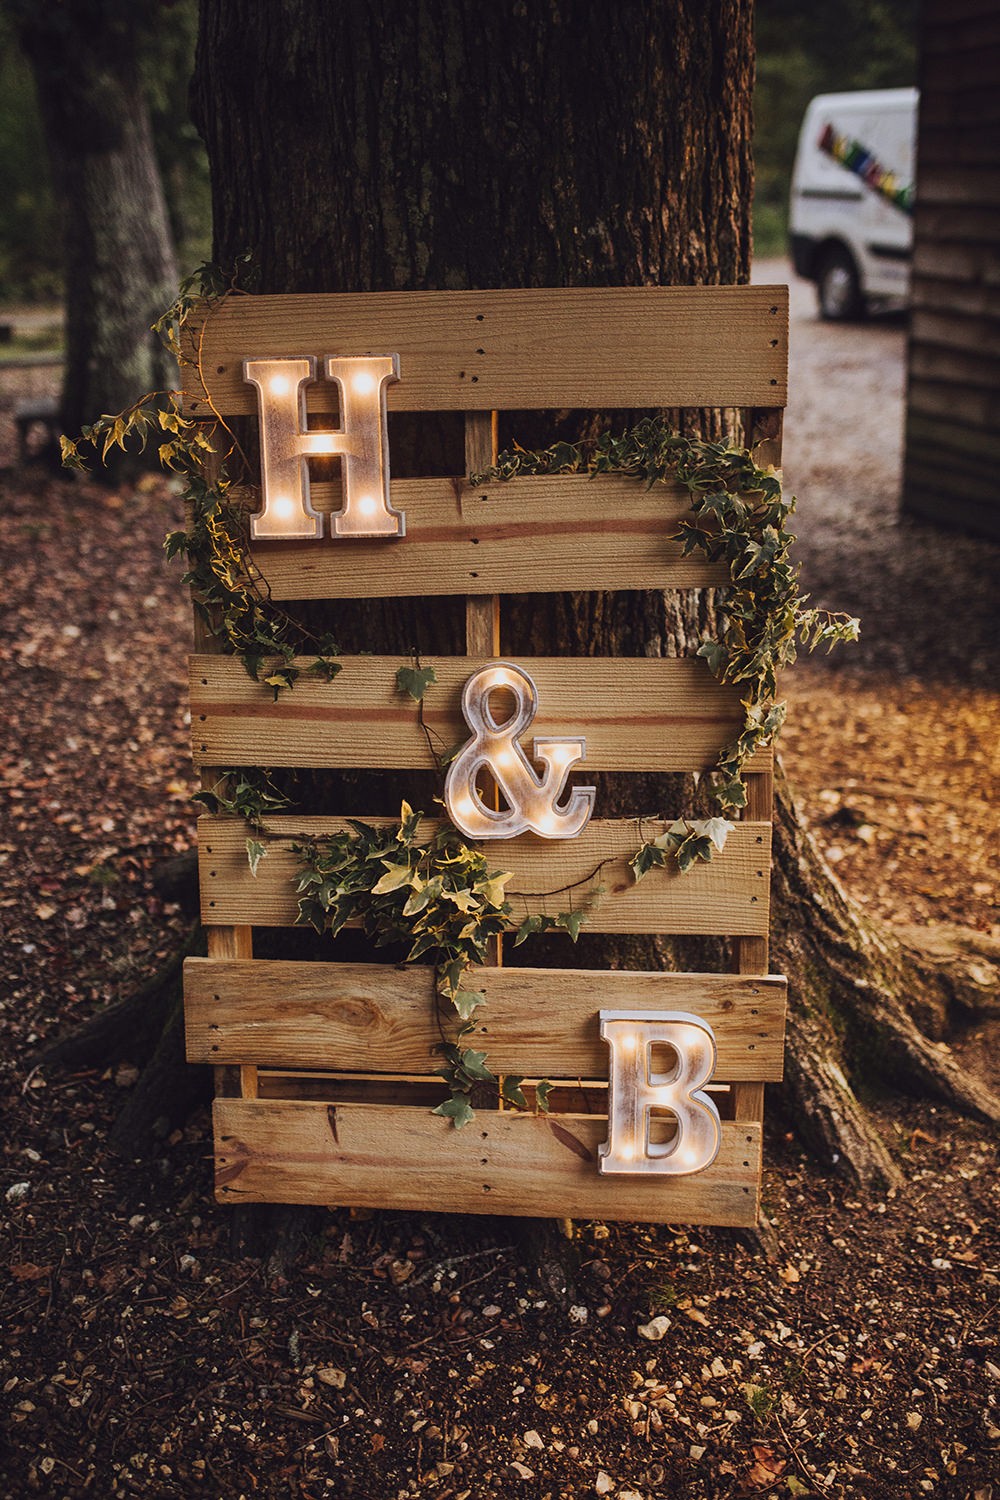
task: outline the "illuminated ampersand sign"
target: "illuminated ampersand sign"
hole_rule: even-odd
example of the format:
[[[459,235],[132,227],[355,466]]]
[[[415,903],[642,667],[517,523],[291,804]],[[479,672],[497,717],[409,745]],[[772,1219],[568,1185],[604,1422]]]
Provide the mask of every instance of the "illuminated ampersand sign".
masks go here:
[[[601,1037],[611,1046],[608,1140],[599,1147],[600,1173],[685,1175],[701,1171],[713,1164],[722,1140],[720,1117],[714,1103],[701,1089],[714,1073],[716,1062],[715,1036],[710,1026],[693,1014],[678,1012],[639,1012],[600,1010]],[[662,1043],[672,1049],[676,1061],[668,1073],[654,1074],[650,1066],[651,1046]],[[651,1141],[651,1123],[655,1114],[671,1114],[677,1126],[673,1138],[664,1142]]]
[[[449,767],[445,785],[445,803],[451,821],[467,836],[476,840],[510,838],[530,830],[546,838],[568,839],[579,835],[591,817],[596,793],[593,786],[573,788],[564,806],[557,805],[570,769],[585,756],[585,738],[534,738],[532,757],[543,769],[541,773],[532,766],[519,741],[537,714],[538,698],[534,681],[520,668],[508,662],[495,662],[474,672],[463,686],[462,711],[473,736]],[[492,810],[484,804],[476,784],[482,770],[490,772],[508,805],[504,811]],[[499,723],[491,710],[491,695],[505,689],[515,698],[514,712]]]
[[[307,461],[310,457],[341,456],[343,505],[331,518],[333,536],[403,536],[406,518],[390,506],[386,394],[387,385],[399,379],[399,355],[328,357],[325,361],[325,375],[339,387],[341,426],[338,430],[310,430],[306,425],[305,387],[316,380],[316,358],[245,359],[243,377],[257,389],[260,426],[262,510],[251,518],[251,536],[255,539],[320,538],[323,533],[323,516],[312,508]]]

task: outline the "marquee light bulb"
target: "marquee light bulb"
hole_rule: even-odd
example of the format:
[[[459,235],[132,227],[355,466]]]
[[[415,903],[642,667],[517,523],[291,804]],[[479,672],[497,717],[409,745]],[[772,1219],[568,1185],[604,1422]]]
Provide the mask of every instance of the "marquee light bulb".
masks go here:
[[[290,387],[288,379],[284,376],[280,375],[276,375],[271,378],[268,384],[269,393],[274,396],[279,397],[288,394]]]

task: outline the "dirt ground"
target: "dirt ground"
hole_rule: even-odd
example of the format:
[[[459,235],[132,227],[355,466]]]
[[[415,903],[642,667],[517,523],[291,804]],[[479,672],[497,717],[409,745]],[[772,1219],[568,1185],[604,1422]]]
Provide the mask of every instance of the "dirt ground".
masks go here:
[[[0,539],[7,562],[0,863],[3,1193],[0,1493],[14,1497],[361,1497],[370,1500],[596,1497],[853,1496],[865,1500],[1000,1497],[996,1139],[939,1107],[904,1098],[872,1101],[886,1139],[905,1167],[906,1190],[865,1201],[803,1156],[773,1099],[763,1199],[777,1258],[730,1231],[578,1224],[571,1250],[577,1265],[568,1298],[533,1267],[517,1222],[417,1214],[320,1214],[302,1256],[284,1269],[232,1253],[229,1214],[212,1200],[208,1110],[162,1136],[151,1156],[125,1161],[106,1149],[108,1128],[137,1075],[133,1059],[70,1074],[34,1070],[37,1045],[133,988],[173,947],[187,919],[151,891],[150,866],[193,840],[184,675],[189,609],[159,547],[178,505],[159,480],[121,493],[31,470],[3,475]],[[800,497],[800,562],[817,602],[863,614],[861,646],[791,673],[784,755],[805,815],[841,878],[875,915],[903,926],[970,929],[995,943],[997,719],[995,585],[999,549],[897,518],[904,324],[889,320],[840,331],[815,322],[808,288],[795,287],[786,477]],[[995,1021],[969,1018],[953,1039],[967,1065],[986,1071]],[[12,377],[0,375],[0,462],[10,460]]]

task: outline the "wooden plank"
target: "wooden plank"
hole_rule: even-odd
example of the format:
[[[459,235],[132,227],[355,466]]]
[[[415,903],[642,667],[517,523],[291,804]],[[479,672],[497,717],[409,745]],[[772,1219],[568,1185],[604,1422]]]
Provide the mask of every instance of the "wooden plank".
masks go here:
[[[768,927],[768,881],[771,832],[769,824],[743,823],[732,830],[724,852],[680,875],[676,868],[652,870],[637,884],[626,862],[641,842],[635,819],[593,820],[579,837],[570,841],[546,840],[530,833],[486,848],[491,868],[514,873],[506,889],[520,915],[525,910],[555,911],[582,904],[598,882],[606,892],[587,916],[586,931],[763,936]],[[241,818],[205,816],[197,823],[203,920],[206,925],[247,922],[270,926],[291,926],[296,923],[295,862],[287,843],[273,842],[253,877],[246,858],[247,827]],[[280,839],[305,838],[347,829],[345,819],[285,816],[267,819],[267,828]],[[655,819],[643,820],[643,835],[652,838],[669,826]],[[378,826],[391,826],[396,819],[374,817],[363,820]],[[428,817],[423,826],[429,835],[440,825]]]
[[[922,165],[917,197],[917,213],[922,205],[943,204],[967,205],[975,208],[982,204],[992,204],[1000,200],[1000,172],[994,168],[982,168],[968,167],[959,169],[942,166],[925,170]]]
[[[964,282],[974,285],[995,286],[1000,283],[1000,272],[997,268],[995,255],[989,245],[951,241],[941,244],[931,241],[925,244],[918,242],[915,246],[913,256],[913,273],[915,277]]]
[[[434,1050],[455,1019],[443,1006],[439,1024],[434,971],[431,967],[272,961],[238,963],[192,958],[185,964],[185,1006],[188,1061],[202,1063],[254,1062],[261,1067],[342,1069],[375,1073],[421,1074],[439,1065]],[[598,1013],[601,1008],[690,1011],[706,1019],[715,1032],[718,1051],[717,1079],[724,1081],[777,1080],[781,1078],[786,983],[778,976],[513,968],[475,968],[468,983],[486,995],[470,1044],[485,1048],[493,1071],[556,1078],[601,1077],[607,1073],[608,1052],[599,1035]]]
[[[907,413],[907,451],[923,448],[936,450],[940,454],[946,451],[960,462],[964,460],[974,469],[992,468],[994,473],[1000,470],[1000,429],[993,423],[978,426],[959,419],[958,415],[938,405],[931,413],[922,406],[909,402]]]
[[[1000,120],[1000,98],[993,78],[984,79],[978,68],[980,58],[973,54],[963,60],[956,57],[953,62],[961,67],[962,61],[970,76],[968,83],[963,84],[960,79],[948,79],[955,86],[948,88],[932,87],[921,94],[920,119],[921,141],[924,133],[943,128],[953,132],[981,133],[985,140],[992,140],[992,156],[995,161],[1000,152],[996,140],[995,127]],[[976,80],[980,80],[977,86],[972,86]]]
[[[413,701],[396,690],[396,670],[413,663],[406,657],[344,657],[333,684],[307,674],[313,657],[298,662],[303,671],[292,693],[274,697],[273,689],[250,678],[239,659],[202,656],[191,659],[192,752],[195,765],[251,765],[322,768],[377,767],[434,769],[435,763]],[[585,770],[660,771],[702,771],[713,766],[722,747],[739,733],[744,722],[739,688],[719,685],[702,659],[519,658],[518,663],[536,681],[540,710],[527,736],[586,736]],[[461,710],[461,689],[468,676],[489,658],[421,657],[421,665],[433,668],[437,678],[423,700],[423,721],[440,753],[469,736]],[[765,769],[771,762],[770,750],[755,755],[754,766]]]
[[[613,476],[562,475],[524,478],[472,488],[460,478],[397,480],[391,486],[392,505],[406,515],[406,537],[394,540],[358,538],[255,545],[254,559],[274,600],[352,598],[714,586],[729,582],[725,565],[710,565],[699,553],[683,558],[680,544],[669,540],[681,518],[690,515],[688,494],[676,485],[660,484],[651,490],[638,480]],[[316,484],[312,491],[316,509],[333,508],[338,504],[332,486]]]
[[[921,171],[925,163],[934,168],[947,168],[952,166],[958,170],[968,167],[996,167],[998,159],[995,131],[977,129],[973,121],[960,131],[951,123],[919,126],[918,157]]]
[[[215,927],[206,933],[207,952],[210,958],[248,960],[253,958],[253,936],[251,926]],[[221,1096],[238,1097],[256,1097],[256,1068],[216,1066],[214,1076],[215,1093]],[[201,611],[193,607],[193,636],[196,650],[216,654],[220,648],[219,637],[212,633]],[[201,787],[207,789],[223,780],[222,770],[205,762],[201,767]],[[204,476],[210,484],[219,478],[220,458],[217,452],[210,452],[205,459]],[[187,520],[190,527],[193,517],[190,500],[187,506]]]
[[[1000,358],[987,355],[978,356],[972,351],[967,352],[922,344],[911,344],[909,354],[909,368],[911,376],[934,378],[971,386],[994,392],[1000,387]]]
[[[255,414],[255,393],[242,377],[243,358],[399,353],[401,379],[387,389],[389,410],[502,410],[538,408],[626,408],[785,405],[787,390],[787,286],[715,286],[412,292],[231,297],[187,328],[187,352],[197,365],[184,367],[184,410],[202,418],[214,411],[226,416]],[[310,410],[330,410],[330,392],[320,383],[309,396]]]
[[[925,349],[941,348],[1000,360],[1000,315],[991,318],[980,315],[966,316],[950,311],[923,307],[914,309],[911,318],[910,339],[913,346]],[[995,243],[1000,247],[1000,233]]]
[[[502,1214],[753,1226],[756,1221],[761,1162],[761,1126],[723,1123],[723,1144],[715,1164],[701,1173],[675,1178],[603,1177],[598,1174],[597,1146],[606,1138],[606,1119],[576,1115],[558,1117],[479,1110],[474,1121],[461,1132],[423,1108],[347,1104],[335,1106],[295,1100],[217,1100],[214,1107],[217,1196],[221,1202],[269,1202]]]
[[[984,428],[990,427],[995,421],[996,398],[992,390],[975,387],[965,384],[913,375],[911,370],[908,383],[908,409],[934,415],[946,412],[959,414],[964,424]]]
[[[990,501],[977,501],[969,498],[963,489],[949,489],[943,484],[924,483],[922,475],[907,472],[904,481],[904,508],[908,514],[924,517],[938,523],[943,523],[950,529],[965,529],[977,535],[1000,541],[1000,512],[993,497]]]
[[[1000,284],[992,287],[958,280],[950,281],[943,278],[930,278],[920,277],[915,280],[911,292],[911,304],[914,309],[927,309],[933,312],[944,313],[949,312],[969,317],[1000,321]]]

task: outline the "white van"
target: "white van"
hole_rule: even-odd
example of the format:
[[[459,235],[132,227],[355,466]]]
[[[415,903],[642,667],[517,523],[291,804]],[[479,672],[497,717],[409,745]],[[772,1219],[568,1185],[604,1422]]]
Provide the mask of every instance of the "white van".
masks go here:
[[[899,306],[906,302],[909,288],[918,90],[908,88],[819,95],[809,103],[800,132],[791,190],[790,215],[791,253],[796,273],[816,283],[821,316],[832,321],[862,318],[870,302]]]

